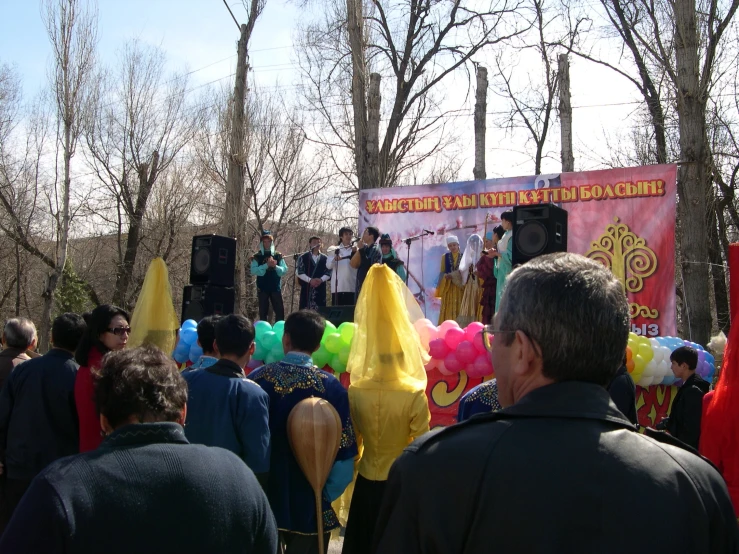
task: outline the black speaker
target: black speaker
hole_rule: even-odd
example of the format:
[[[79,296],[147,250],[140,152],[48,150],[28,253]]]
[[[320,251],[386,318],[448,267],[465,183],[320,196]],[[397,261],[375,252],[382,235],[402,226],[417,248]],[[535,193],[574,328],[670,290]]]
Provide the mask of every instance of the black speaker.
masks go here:
[[[190,284],[207,284],[228,287],[234,287],[235,272],[236,240],[232,238],[214,235],[193,236],[192,247],[190,277]]]
[[[568,211],[551,204],[546,205],[526,206],[515,206],[513,212],[512,261],[513,265],[522,264],[540,255],[567,251],[567,235]]]
[[[338,327],[341,323],[354,321],[354,317],[355,305],[346,305],[344,306],[326,306],[318,308],[318,313],[333,324]]]
[[[235,299],[234,288],[208,285],[188,285],[184,287],[182,309],[182,321],[189,319],[199,321],[203,318],[210,315],[226,315],[234,313]]]

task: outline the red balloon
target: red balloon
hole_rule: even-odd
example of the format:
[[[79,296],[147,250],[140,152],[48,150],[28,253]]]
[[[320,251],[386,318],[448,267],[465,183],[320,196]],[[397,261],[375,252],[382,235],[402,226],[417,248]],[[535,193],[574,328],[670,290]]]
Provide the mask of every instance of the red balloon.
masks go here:
[[[451,350],[455,350],[460,343],[465,340],[465,333],[462,329],[456,328],[451,328],[445,333],[444,339],[447,345]]]
[[[433,340],[429,342],[429,352],[431,357],[439,360],[443,360],[449,354],[450,350],[447,344],[444,339],[440,338]]]
[[[457,373],[464,368],[464,364],[459,360],[454,352],[450,352],[445,358],[444,361],[444,365],[446,370],[453,373]]]
[[[455,351],[457,357],[462,363],[466,365],[472,363],[478,355],[477,351],[471,342],[465,340],[460,343],[457,347]]]

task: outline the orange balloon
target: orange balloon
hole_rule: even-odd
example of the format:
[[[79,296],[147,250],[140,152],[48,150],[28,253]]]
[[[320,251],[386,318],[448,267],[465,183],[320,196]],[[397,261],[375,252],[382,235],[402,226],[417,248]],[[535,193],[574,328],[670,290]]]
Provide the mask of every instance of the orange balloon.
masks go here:
[[[635,363],[633,360],[629,359],[627,362],[626,366],[629,373],[632,373],[635,367]]]
[[[633,356],[631,348],[627,346],[626,351],[626,355],[627,361],[631,361]]]

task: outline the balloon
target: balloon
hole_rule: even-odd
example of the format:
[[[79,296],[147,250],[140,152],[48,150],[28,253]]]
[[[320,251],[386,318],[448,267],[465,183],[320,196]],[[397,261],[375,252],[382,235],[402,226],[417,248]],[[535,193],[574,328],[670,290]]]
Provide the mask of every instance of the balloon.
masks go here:
[[[437,359],[442,360],[449,354],[450,350],[443,338],[438,338],[433,340],[429,344],[429,352],[432,357]]]
[[[342,362],[338,354],[335,354],[332,359],[330,365],[334,372],[338,374],[342,373],[346,371],[346,364]]]
[[[173,353],[173,358],[179,363],[185,363],[189,358],[189,353],[190,347],[184,343],[180,342],[175,349]]]
[[[641,375],[642,372],[643,374],[643,371],[647,364],[647,360],[643,357],[641,353],[639,353],[634,357],[635,369],[637,369]]]
[[[428,326],[433,326],[433,323],[429,320],[425,318],[422,318],[413,323],[414,327],[419,334],[419,336],[423,336],[422,335],[423,330],[428,328]]]
[[[432,371],[435,369],[438,369],[438,365],[440,361],[440,360],[437,359],[432,357],[429,362],[425,365],[425,369],[427,372]]]
[[[182,329],[180,333],[180,340],[181,342],[190,346],[196,343],[197,339],[197,333],[196,329],[190,328]]]
[[[268,355],[274,356],[277,360],[281,360],[284,356],[284,351],[281,343],[276,343],[272,348],[269,353]]]
[[[492,374],[493,370],[489,356],[481,354],[475,358],[474,362],[467,367],[467,373],[470,378],[480,378]]]
[[[648,339],[652,348],[656,348],[656,347],[660,346],[659,342],[655,337],[654,339],[653,337]]]
[[[419,336],[420,341],[424,349],[428,352],[429,344],[431,337],[431,330],[429,326],[423,325],[414,325],[414,327],[417,332]]]
[[[447,332],[451,329],[460,329],[460,328],[456,321],[450,320],[446,320],[439,325],[439,338],[445,338]]]
[[[463,369],[465,364],[460,361],[454,352],[450,352],[444,359],[444,365],[447,370],[453,373],[457,373]]]
[[[337,332],[337,330],[336,326],[332,324],[329,320],[325,320],[325,329],[324,331],[322,340],[324,340],[330,335]]]
[[[318,368],[322,368],[326,366],[333,355],[327,351],[324,345],[322,345],[317,351],[312,354],[312,358],[313,362]]]
[[[652,383],[652,379],[654,379],[650,376],[643,376],[637,384],[643,387],[647,387],[651,385]]]
[[[626,364],[627,370],[629,374],[633,373],[635,367],[635,363],[634,360],[628,360]]]
[[[438,328],[432,324],[426,326],[426,327],[428,331],[429,338],[429,342],[440,337]]]
[[[445,365],[444,360],[438,360],[437,368],[442,375],[449,376],[454,374],[454,372],[448,370]]]
[[[262,366],[263,365],[263,361],[261,359],[257,359],[253,357],[252,357],[247,365],[247,368],[252,369],[252,370]]]
[[[350,347],[346,346],[342,348],[338,354],[338,356],[341,362],[345,367],[347,363],[350,355]]]
[[[275,363],[275,362],[279,361],[279,357],[274,356],[271,351],[266,357],[264,361],[267,364]]]
[[[457,327],[458,328],[451,328],[445,333],[444,339],[447,345],[451,350],[455,350],[460,343],[465,340],[465,334],[463,330]],[[450,369],[448,365],[446,369]]]
[[[272,331],[272,326],[268,322],[264,321],[257,321],[254,325],[256,338],[259,339],[267,332]]]
[[[626,351],[626,356],[627,362],[632,360],[633,355],[632,350],[629,346],[627,346]]]
[[[473,342],[476,334],[480,332],[484,329],[484,325],[479,322],[472,322],[465,328],[465,332],[466,338],[464,339],[470,342]]]
[[[350,345],[354,336],[356,328],[356,324],[349,322],[343,322],[338,328],[339,333],[342,340],[346,345]]]
[[[337,354],[341,350],[344,345],[341,339],[341,335],[338,333],[332,333],[326,337],[324,342],[327,351],[333,354]]]
[[[264,360],[269,350],[264,347],[258,340],[256,343],[255,350],[252,357],[258,360]]]
[[[647,343],[648,344],[641,343],[638,352],[647,362],[651,361],[654,355],[652,349],[651,344]]]
[[[474,337],[472,342],[478,353],[487,355],[487,351],[484,344],[483,337],[483,332],[478,332]]]
[[[658,370],[658,367],[654,360],[650,360],[646,365],[643,374],[645,376],[653,377],[658,373],[657,368]]]
[[[189,358],[194,364],[198,361],[203,354],[202,348],[196,343],[191,346],[189,350]]]
[[[189,319],[182,323],[181,329],[186,329],[190,328],[195,329],[197,328],[197,323],[194,319]]]
[[[455,351],[457,358],[465,365],[473,363],[478,355],[477,351],[471,342],[464,340],[457,347]]]
[[[273,331],[267,331],[262,335],[261,340],[262,347],[266,350],[271,350],[275,344],[277,344],[280,342],[276,335]]]
[[[276,322],[272,329],[272,330],[275,334],[278,340],[281,342],[284,335],[284,321],[279,321],[277,322]]]

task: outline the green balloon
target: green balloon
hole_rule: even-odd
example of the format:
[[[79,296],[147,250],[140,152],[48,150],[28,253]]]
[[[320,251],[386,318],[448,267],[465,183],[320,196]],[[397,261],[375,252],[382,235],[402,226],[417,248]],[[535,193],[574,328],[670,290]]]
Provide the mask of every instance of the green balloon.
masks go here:
[[[350,347],[346,346],[342,348],[338,354],[339,359],[346,367],[346,363],[347,365],[350,354]]]
[[[275,344],[280,343],[275,333],[271,331],[267,331],[269,332],[264,333],[261,339],[261,343],[262,347],[266,350],[271,350]]]
[[[265,364],[269,364],[277,362],[281,358],[279,358],[275,356],[270,352],[267,356],[265,360],[264,359]]]
[[[284,329],[285,323],[282,319],[281,321],[277,321],[272,328],[272,330],[276,333],[280,333],[284,332]]]
[[[324,346],[321,346],[317,351],[313,353],[312,358],[313,362],[318,368],[322,368],[326,366],[331,356],[331,354],[326,350]]]
[[[325,345],[327,351],[333,354],[336,354],[345,346],[343,342],[339,333],[334,333],[325,338]]]
[[[257,341],[254,353],[252,357],[252,358],[257,360],[264,361],[266,356],[268,352],[268,350],[263,347],[259,341]]]
[[[285,356],[282,345],[283,344],[279,343],[275,345],[274,345],[271,350],[270,349],[269,355],[277,359],[278,360],[280,360]]]
[[[356,324],[349,322],[344,322],[339,326],[338,330],[340,334],[342,340],[346,345],[350,345],[354,335],[356,328]]]
[[[346,371],[346,364],[342,362],[338,354],[333,356],[330,364],[332,368],[336,374],[340,374]]]
[[[271,325],[265,321],[259,321],[254,324],[255,330],[255,334],[257,339],[261,338],[265,333],[271,331],[272,329]]]
[[[323,335],[323,339],[325,340],[327,336],[337,332],[337,328],[330,321],[326,320],[325,321],[325,329]]]

